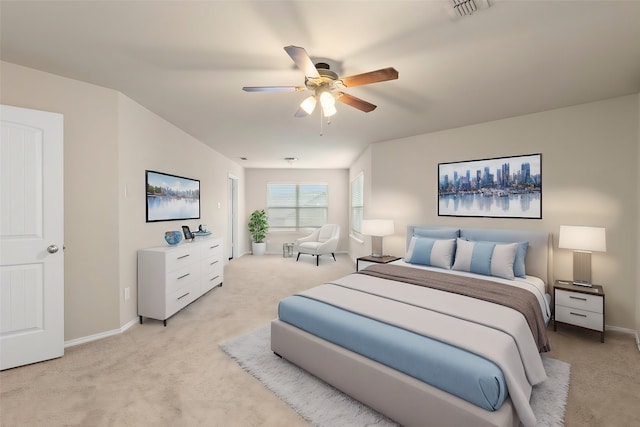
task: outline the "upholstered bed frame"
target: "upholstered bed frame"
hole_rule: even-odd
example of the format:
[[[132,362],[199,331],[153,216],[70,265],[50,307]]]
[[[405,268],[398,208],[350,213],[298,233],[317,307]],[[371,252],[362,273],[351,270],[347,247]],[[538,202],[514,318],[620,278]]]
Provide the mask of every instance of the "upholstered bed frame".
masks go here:
[[[406,426],[518,426],[520,422],[510,398],[496,411],[489,412],[468,402],[372,360],[338,346],[276,319],[271,324],[271,349],[276,353],[379,412]],[[527,274],[536,276],[548,282],[551,241],[548,233],[517,230],[473,228],[460,228],[461,236],[473,240],[489,240],[503,242],[529,241],[529,248],[525,262]],[[427,225],[408,225],[407,230],[407,243],[412,238],[414,228],[453,228]]]

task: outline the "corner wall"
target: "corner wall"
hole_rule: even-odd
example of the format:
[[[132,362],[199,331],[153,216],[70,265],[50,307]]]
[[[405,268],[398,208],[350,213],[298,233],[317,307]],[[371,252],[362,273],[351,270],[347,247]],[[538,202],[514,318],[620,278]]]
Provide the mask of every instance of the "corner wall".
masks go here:
[[[604,285],[606,293],[606,324],[631,329],[638,327],[638,237],[639,196],[636,187],[639,162],[638,94],[607,100],[407,138],[372,144],[372,198],[365,201],[367,214],[395,220],[396,235],[384,238],[385,252],[401,256],[404,252],[406,224],[425,223],[503,228],[520,228],[551,232],[554,238],[554,270],[556,278],[570,278],[572,274],[572,251],[557,249],[557,236],[560,225],[589,225],[606,227],[607,236],[607,253],[593,253],[593,282]],[[542,152],[543,195],[543,220],[484,218],[439,217],[437,213],[437,163],[527,154]]]
[[[119,242],[118,197],[118,138],[117,93],[108,89],[5,62],[0,62],[0,101],[4,104],[33,109],[56,112],[64,114],[64,233],[65,341],[119,328],[118,272],[119,268],[118,246]]]
[[[120,270],[119,278],[120,326],[137,317],[137,250],[154,246],[165,246],[164,232],[170,230],[181,230],[181,225],[188,225],[193,231],[202,223],[217,236],[227,240],[228,214],[228,194],[227,177],[229,173],[239,177],[239,183],[243,182],[243,171],[241,167],[124,95],[118,94],[119,152],[119,204],[120,244],[118,249]],[[197,220],[179,221],[169,221],[146,223],[145,170],[153,170],[200,180],[201,196],[201,218]],[[125,300],[124,290],[128,287],[132,298]],[[225,242],[225,251],[229,247]]]
[[[244,217],[244,172],[243,168],[120,93],[112,90],[5,62],[0,62],[0,102],[13,106],[64,113],[64,136],[65,316],[65,341],[81,342],[116,332],[137,318],[137,249],[167,245],[162,236],[166,230],[179,229],[183,223],[195,228],[202,222],[218,236],[227,237],[228,198],[227,174],[238,176],[239,192],[239,219]],[[151,169],[198,179],[201,183],[201,220],[145,223],[145,169]],[[244,229],[239,231],[240,250],[246,250]],[[124,290],[128,286],[130,291],[130,300],[124,300]]]

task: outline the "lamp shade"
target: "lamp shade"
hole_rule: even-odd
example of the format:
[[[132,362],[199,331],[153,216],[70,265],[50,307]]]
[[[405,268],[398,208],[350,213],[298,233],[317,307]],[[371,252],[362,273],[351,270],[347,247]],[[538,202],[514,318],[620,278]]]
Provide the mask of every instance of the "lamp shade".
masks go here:
[[[605,228],[599,227],[575,226],[560,226],[559,239],[558,247],[561,248],[588,251],[593,251],[606,252],[606,241]]]
[[[374,219],[370,220],[363,220],[361,227],[361,233],[365,235],[376,236],[385,236],[394,234],[394,225],[393,220]]]

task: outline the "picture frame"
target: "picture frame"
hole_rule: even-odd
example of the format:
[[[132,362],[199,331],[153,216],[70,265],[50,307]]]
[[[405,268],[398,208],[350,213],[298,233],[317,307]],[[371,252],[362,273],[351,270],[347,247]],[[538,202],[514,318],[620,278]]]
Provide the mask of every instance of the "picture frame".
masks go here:
[[[152,222],[182,220],[200,219],[200,180],[149,170],[145,170],[146,177],[145,181],[146,187],[146,223]]]
[[[475,217],[542,219],[542,174],[541,153],[442,163],[438,163],[438,216]]]

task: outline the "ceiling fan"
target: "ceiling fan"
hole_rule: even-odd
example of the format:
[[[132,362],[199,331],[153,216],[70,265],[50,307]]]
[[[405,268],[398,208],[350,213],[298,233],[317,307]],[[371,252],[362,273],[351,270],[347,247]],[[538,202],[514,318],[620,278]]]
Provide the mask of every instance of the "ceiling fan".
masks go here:
[[[336,100],[365,112],[373,111],[377,106],[361,99],[341,91],[348,87],[360,86],[390,80],[398,79],[398,71],[391,67],[365,73],[340,78],[336,72],[330,70],[329,64],[322,62],[314,64],[304,48],[295,46],[286,46],[284,49],[296,65],[305,75],[305,86],[246,86],[242,89],[247,92],[296,92],[306,90],[314,91],[314,94],[304,99],[295,115],[295,117],[305,117],[313,112],[318,101],[320,101],[322,115],[329,117],[336,113],[335,102]]]

